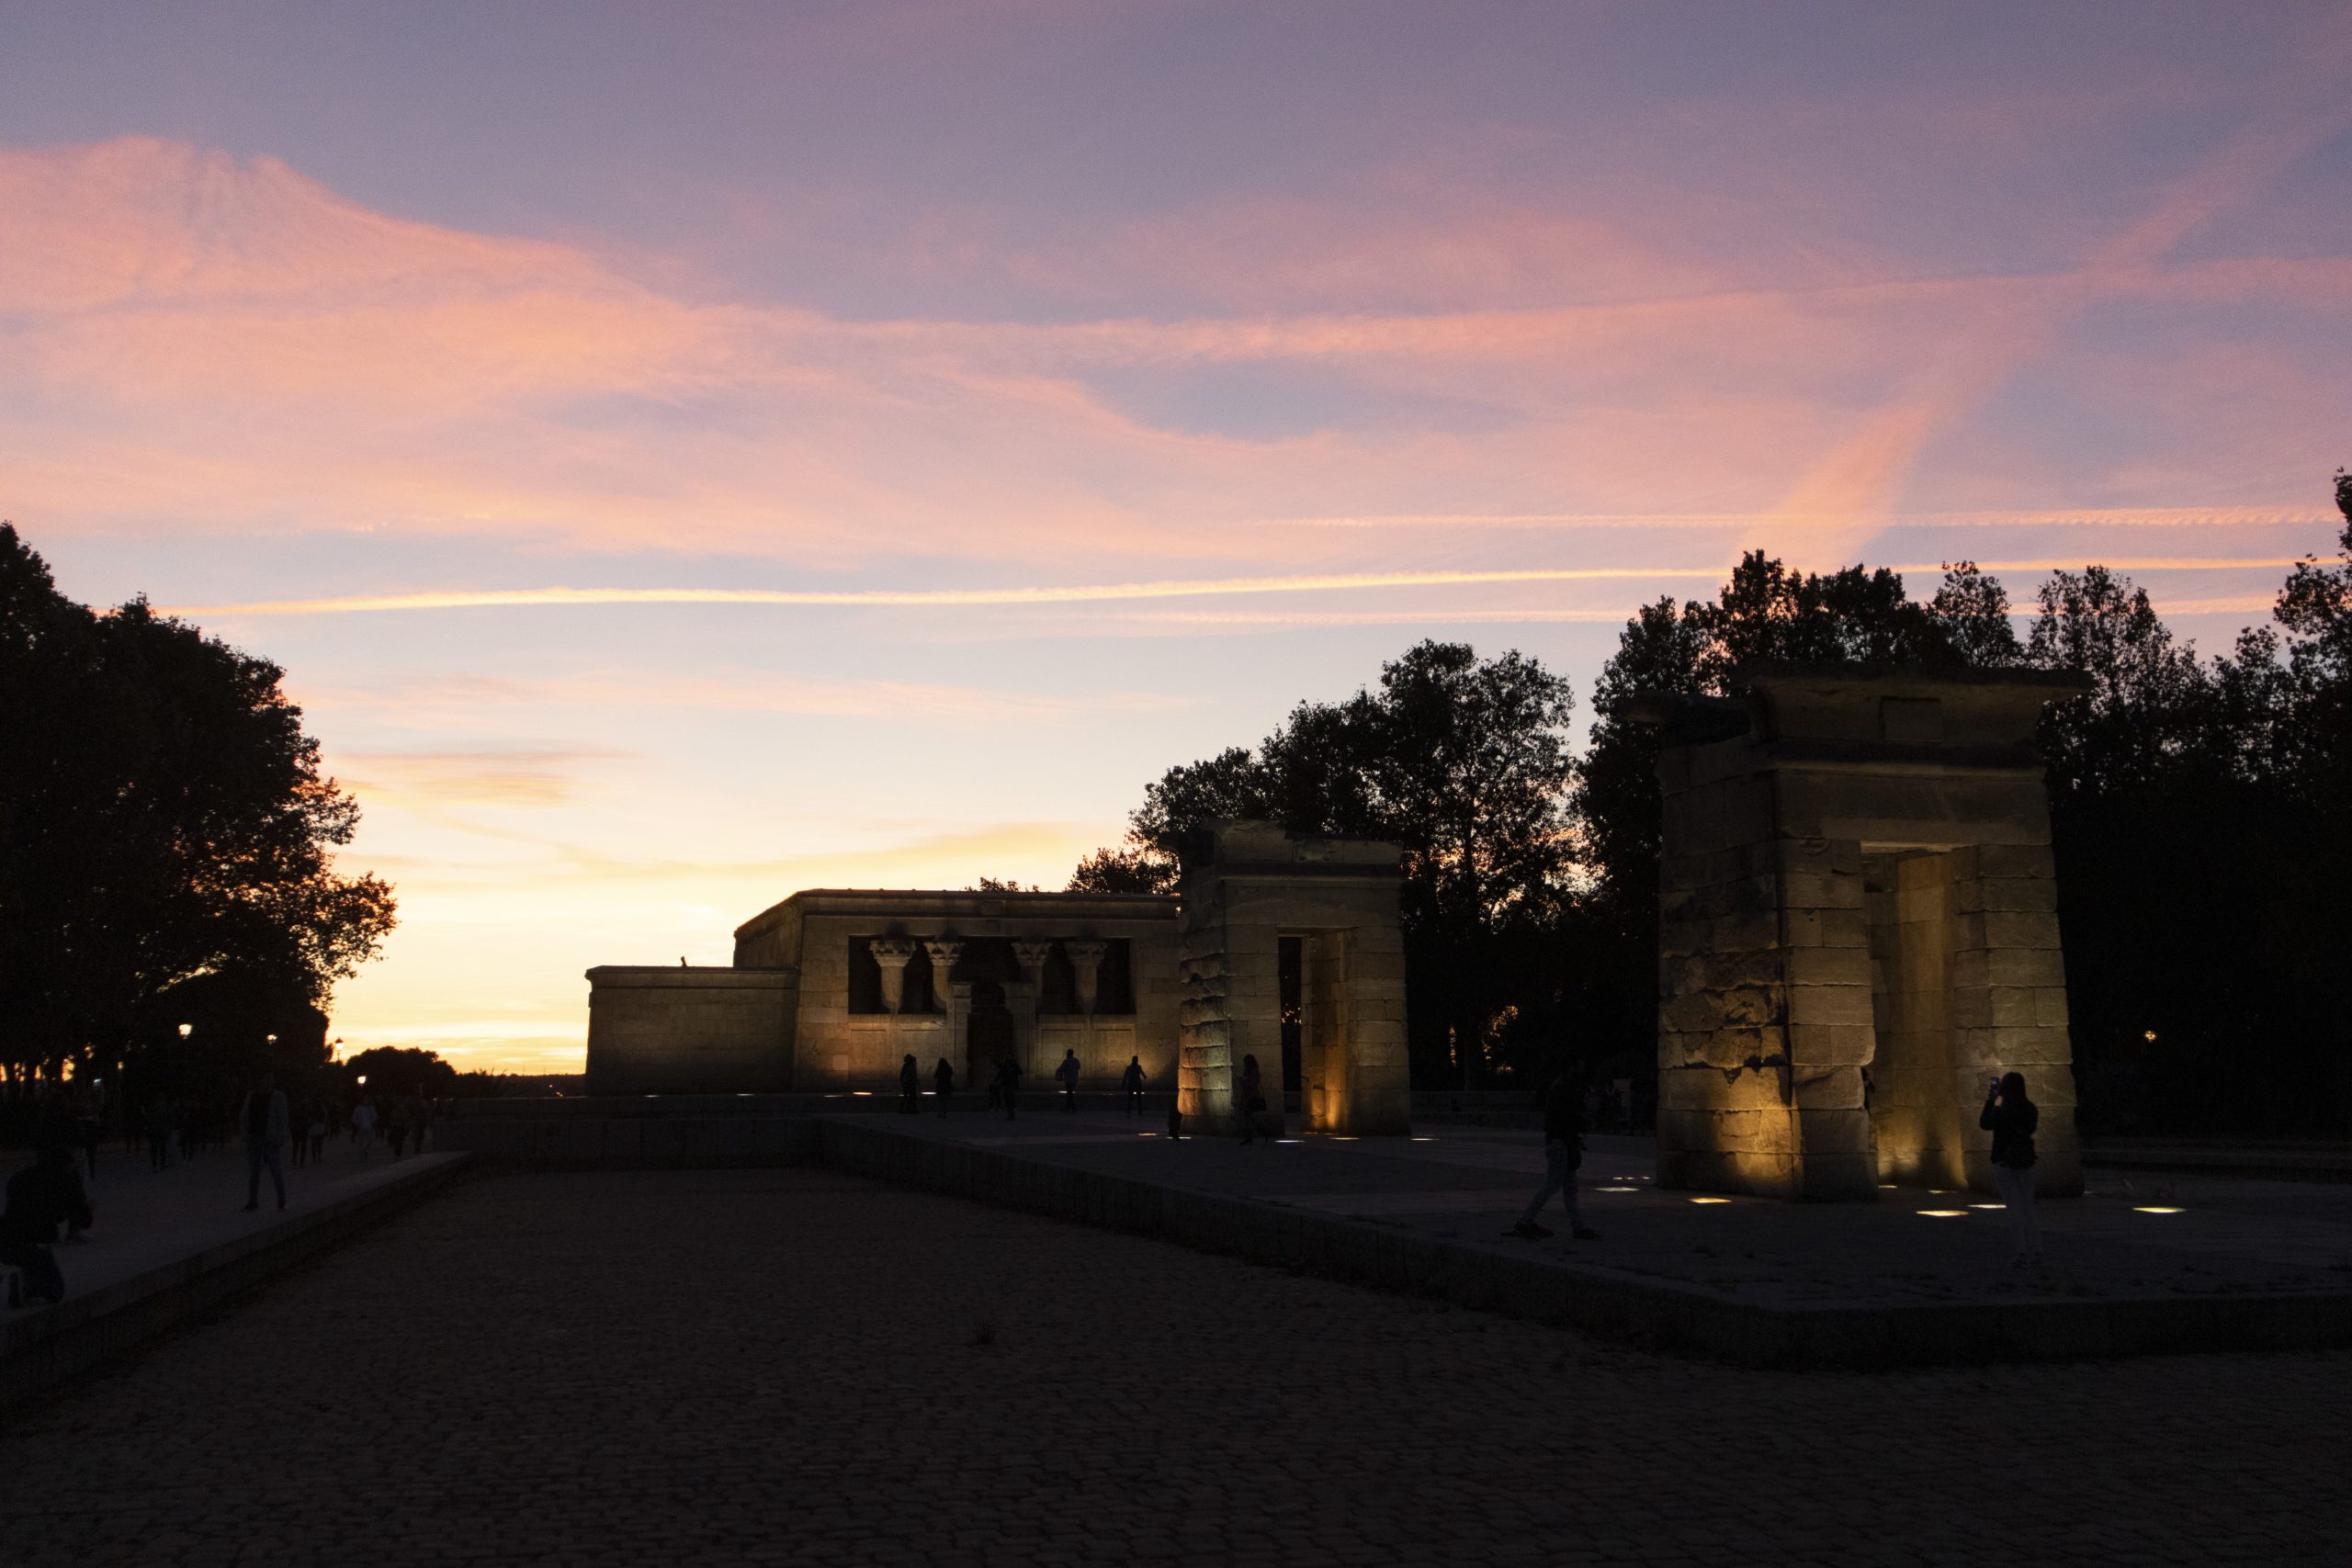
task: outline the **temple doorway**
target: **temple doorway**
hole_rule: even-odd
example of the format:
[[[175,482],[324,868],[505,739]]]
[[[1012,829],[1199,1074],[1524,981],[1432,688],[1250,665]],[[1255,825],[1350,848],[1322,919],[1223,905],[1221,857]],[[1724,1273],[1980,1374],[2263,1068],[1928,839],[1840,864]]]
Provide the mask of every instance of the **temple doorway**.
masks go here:
[[[991,981],[973,982],[967,1027],[967,1082],[982,1087],[991,1081],[1001,1062],[1016,1055],[1016,1035],[1014,1021],[1001,987]]]

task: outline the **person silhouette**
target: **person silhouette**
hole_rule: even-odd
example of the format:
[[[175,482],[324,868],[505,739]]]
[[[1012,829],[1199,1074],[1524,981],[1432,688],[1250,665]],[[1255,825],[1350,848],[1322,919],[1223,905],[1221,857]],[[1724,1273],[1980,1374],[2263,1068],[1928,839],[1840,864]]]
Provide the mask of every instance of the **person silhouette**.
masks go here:
[[[278,1210],[286,1209],[286,1190],[282,1153],[289,1130],[289,1112],[286,1095],[276,1088],[274,1074],[265,1073],[242,1104],[238,1119],[246,1146],[249,1182],[246,1212],[257,1211],[260,1177],[266,1168],[271,1175]]]
[[[1016,1119],[1018,1089],[1023,1069],[1009,1056],[1001,1061],[995,1077],[995,1085],[1007,1120]]]
[[[2013,1247],[2012,1267],[2038,1267],[2043,1262],[2041,1235],[2035,1210],[2034,1135],[2038,1126],[2038,1108],[2030,1099],[2022,1074],[2012,1071],[1991,1080],[1979,1127],[1994,1133],[1990,1153],[1993,1179],[2006,1211]]]
[[[901,1113],[915,1114],[919,1112],[920,1085],[921,1080],[917,1059],[912,1053],[904,1054],[899,1075]]]
[[[1067,1113],[1074,1113],[1076,1107],[1076,1093],[1081,1069],[1074,1049],[1069,1049],[1053,1075],[1061,1087],[1063,1111]]]
[[[945,1058],[942,1057],[938,1061],[933,1074],[934,1084],[938,1115],[944,1119],[947,1114],[955,1076],[953,1067]]]
[[[1124,1071],[1121,1087],[1125,1090],[1127,1114],[1139,1117],[1143,1112],[1143,1098],[1146,1082],[1146,1075],[1140,1064],[1139,1055],[1135,1055]]]
[[[15,1172],[6,1183],[6,1210],[0,1210],[0,1262],[21,1272],[10,1275],[11,1307],[25,1304],[15,1297],[17,1292],[52,1303],[62,1300],[66,1287],[52,1247],[61,1224],[74,1233],[89,1229],[96,1220],[76,1159],[75,1149],[70,1144],[51,1142],[41,1146],[34,1163]]]
[[[1267,1106],[1262,1092],[1261,1070],[1254,1054],[1246,1054],[1243,1058],[1242,1075],[1236,1095],[1236,1105],[1240,1126],[1241,1143],[1246,1145],[1257,1141],[1261,1134],[1259,1117]]]
[[[1545,1178],[1509,1234],[1531,1240],[1548,1238],[1554,1232],[1537,1223],[1543,1206],[1555,1191],[1560,1194],[1573,1237],[1581,1240],[1597,1239],[1597,1233],[1581,1223],[1576,1181],[1583,1153],[1583,1100],[1572,1073],[1564,1068],[1555,1077],[1544,1099]]]

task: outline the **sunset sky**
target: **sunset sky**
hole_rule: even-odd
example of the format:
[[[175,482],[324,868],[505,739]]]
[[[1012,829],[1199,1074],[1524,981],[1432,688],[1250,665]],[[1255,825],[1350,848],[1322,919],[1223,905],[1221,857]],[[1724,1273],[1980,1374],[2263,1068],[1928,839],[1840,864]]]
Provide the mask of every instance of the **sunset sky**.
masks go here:
[[[0,19],[0,505],[82,601],[149,597],[278,662],[367,822],[344,863],[399,885],[402,928],[334,1006],[345,1045],[427,1044],[466,1066],[577,1070],[591,964],[726,962],[734,924],[801,886],[1060,883],[1166,765],[1261,737],[1295,700],[1342,696],[1424,635],[1527,650],[1589,685],[1636,603],[1711,592],[1744,547],[1811,567],[1994,562],[2021,600],[2052,565],[2124,567],[2206,649],[2263,616],[2290,560],[2331,547],[2330,476],[2352,446],[2352,6],[2338,5],[856,4],[11,6]]]

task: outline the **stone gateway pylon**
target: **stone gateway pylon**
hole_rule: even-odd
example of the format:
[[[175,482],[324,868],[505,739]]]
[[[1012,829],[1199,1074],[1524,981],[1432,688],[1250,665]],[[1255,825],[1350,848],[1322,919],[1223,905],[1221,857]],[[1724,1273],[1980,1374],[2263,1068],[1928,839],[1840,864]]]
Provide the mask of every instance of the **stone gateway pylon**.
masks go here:
[[[1643,698],[1636,716],[1662,728],[1657,1180],[1661,1185],[1799,1199],[1873,1201],[1882,1182],[1990,1190],[1989,1138],[1976,1124],[1990,1075],[2019,1071],[2041,1111],[2036,1186],[2049,1195],[2080,1191],[2071,1052],[2043,768],[2031,739],[2042,706],[2088,688],[2077,674],[2008,671],[1939,678],[1860,665],[1771,666],[1741,671],[1742,699]]]
[[[1260,1063],[1267,1126],[1284,1126],[1283,1033],[1286,1021],[1296,1031],[1300,1120],[1305,1131],[1351,1135],[1407,1134],[1410,1125],[1405,967],[1399,915],[1401,852],[1392,843],[1295,836],[1264,822],[1215,822],[1189,834],[1183,846],[1179,974],[1182,981],[1178,1104],[1193,1126],[1218,1130],[1236,1126],[1235,1095],[1248,1055]],[[1295,962],[1286,996],[1285,953]]]

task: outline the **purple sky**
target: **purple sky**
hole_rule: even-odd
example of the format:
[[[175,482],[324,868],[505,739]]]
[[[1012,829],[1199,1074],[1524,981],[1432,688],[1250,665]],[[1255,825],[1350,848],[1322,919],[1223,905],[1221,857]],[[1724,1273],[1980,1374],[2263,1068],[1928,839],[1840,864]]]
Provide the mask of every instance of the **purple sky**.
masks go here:
[[[1633,604],[1710,591],[1743,546],[1812,565],[1996,561],[2021,599],[2052,563],[2120,562],[2206,647],[2263,615],[2288,558],[2329,546],[2328,475],[2352,457],[2352,6],[17,6],[0,18],[1,504],[83,599],[148,594],[283,662],[369,820],[353,857],[401,885],[405,926],[337,1010],[347,1041],[431,1044],[476,1064],[576,1062],[590,963],[723,959],[732,924],[799,886],[1061,878],[1165,764],[1258,737],[1296,699],[1342,695],[1420,635],[1527,649],[1588,683]],[[629,602],[675,590],[761,591],[764,603]]]

